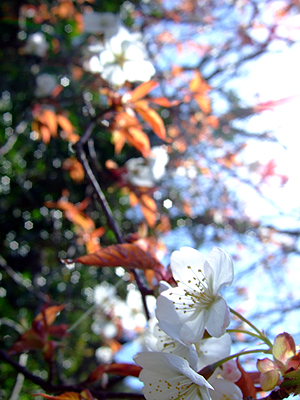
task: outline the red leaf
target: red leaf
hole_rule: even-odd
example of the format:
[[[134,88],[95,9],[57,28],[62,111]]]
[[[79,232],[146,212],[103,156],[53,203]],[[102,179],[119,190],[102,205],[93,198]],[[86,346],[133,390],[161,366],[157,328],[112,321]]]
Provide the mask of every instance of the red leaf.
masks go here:
[[[131,376],[138,377],[142,369],[142,368],[134,364],[122,363],[113,363],[109,365],[101,365],[94,370],[90,375],[88,378],[88,382],[93,382],[97,380],[102,378],[104,372],[105,373],[126,377],[124,376]]]
[[[256,397],[256,389],[254,385],[254,382],[252,378],[250,373],[246,372],[241,366],[238,359],[237,360],[237,366],[241,373],[241,378],[236,382],[235,383],[241,390],[243,394],[243,398],[251,397],[255,399]]]
[[[29,350],[42,349],[44,345],[44,343],[41,339],[32,328],[23,334],[19,336],[17,340],[13,345],[9,351],[9,354],[18,354],[23,353]]]
[[[153,269],[156,267],[160,266],[159,261],[149,253],[144,251],[138,246],[134,244],[128,243],[124,244],[112,245],[104,248],[92,254],[85,255],[73,260],[65,260],[66,264],[67,263],[79,262],[85,265],[92,265],[101,267],[108,266],[113,267],[122,266],[126,268],[132,269],[136,268],[145,270],[148,269]]]
[[[141,99],[158,85],[158,82],[153,81],[150,81],[143,83],[133,90],[131,94],[131,98],[130,100],[131,102],[135,102]]]

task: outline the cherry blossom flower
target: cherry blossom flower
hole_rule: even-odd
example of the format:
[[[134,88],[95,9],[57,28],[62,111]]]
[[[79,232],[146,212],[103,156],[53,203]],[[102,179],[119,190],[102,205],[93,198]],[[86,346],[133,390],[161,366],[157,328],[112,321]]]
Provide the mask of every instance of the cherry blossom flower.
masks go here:
[[[54,89],[57,85],[57,81],[55,76],[52,75],[47,73],[39,74],[36,78],[36,88],[34,93],[36,97],[40,97],[38,98],[50,96]]]
[[[145,158],[141,157],[129,159],[125,164],[127,172],[123,178],[135,186],[152,188],[156,185],[158,181],[162,178],[165,172],[165,167],[168,162],[169,158],[167,153],[163,147],[159,146],[154,146],[151,150],[149,157]]]
[[[121,86],[127,81],[132,82],[146,82],[155,74],[155,70],[151,62],[147,60],[148,56],[144,44],[133,35],[124,27],[120,26],[117,34],[113,36],[105,42],[105,50],[102,51],[99,56],[101,65],[103,66],[103,70],[101,74],[102,78],[112,85]]]
[[[49,45],[46,40],[46,39],[45,35],[41,32],[36,32],[36,33],[29,35],[26,42],[25,46],[23,48],[23,52],[26,54],[32,54],[40,57],[44,57],[48,51]]]
[[[196,250],[188,247],[184,247],[179,251],[172,252],[171,261],[171,269],[175,280],[178,286],[162,292],[157,299],[156,317],[158,318],[160,328],[175,339],[181,341],[186,344],[197,343],[202,339],[205,328],[212,337],[219,337],[223,335],[227,326],[229,325],[229,310],[225,300],[220,293],[223,286],[227,286],[231,284],[233,280],[233,266],[232,261],[229,255],[219,248],[214,247],[206,260],[202,254]]]
[[[137,354],[134,358],[135,362],[143,368],[138,378],[144,383],[143,394],[147,400],[198,400],[211,400],[210,391],[213,387],[208,383],[204,377],[200,375],[191,368],[186,360],[176,355],[160,352],[144,352]]]

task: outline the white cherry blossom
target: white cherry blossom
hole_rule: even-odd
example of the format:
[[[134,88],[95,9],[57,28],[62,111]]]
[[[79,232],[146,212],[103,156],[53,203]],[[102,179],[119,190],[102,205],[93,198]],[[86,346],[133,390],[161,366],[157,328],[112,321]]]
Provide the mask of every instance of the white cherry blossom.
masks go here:
[[[48,51],[49,45],[44,34],[41,32],[37,32],[29,35],[26,42],[25,46],[23,48],[23,52],[26,54],[32,54],[40,57],[44,57]]]
[[[165,173],[165,167],[168,162],[169,157],[166,151],[163,147],[159,146],[154,146],[151,151],[150,155],[146,159],[142,157],[134,158],[128,160],[125,165],[127,172],[123,178],[135,186],[144,187],[154,187],[157,183],[163,176]]]
[[[225,300],[220,293],[223,286],[227,286],[231,284],[233,280],[233,266],[232,261],[229,255],[219,248],[214,247],[208,256],[207,261],[201,253],[194,249],[188,247],[184,247],[179,250],[172,253],[171,260],[171,269],[178,286],[162,292],[157,299],[156,317],[158,318],[160,328],[175,339],[181,341],[186,344],[197,343],[202,339],[205,328],[212,337],[221,337],[225,332],[226,328],[229,324],[229,310]]]
[[[210,391],[213,387],[208,383],[204,377],[200,375],[191,368],[186,360],[176,355],[160,352],[144,352],[137,354],[134,358],[135,362],[143,368],[138,378],[144,383],[143,392],[144,396],[148,400],[211,400]]]
[[[54,89],[57,85],[57,81],[56,77],[52,75],[47,73],[39,74],[36,78],[36,88],[34,93],[36,97],[40,97],[38,98],[50,96]]]
[[[125,27],[120,26],[117,34],[113,36],[105,42],[105,49],[100,54],[100,62],[103,67],[103,70],[101,74],[102,78],[113,85],[119,86],[123,85],[126,81],[133,82],[146,82],[155,74],[155,70],[151,62],[147,60],[148,57],[147,52],[143,43],[135,38]]]

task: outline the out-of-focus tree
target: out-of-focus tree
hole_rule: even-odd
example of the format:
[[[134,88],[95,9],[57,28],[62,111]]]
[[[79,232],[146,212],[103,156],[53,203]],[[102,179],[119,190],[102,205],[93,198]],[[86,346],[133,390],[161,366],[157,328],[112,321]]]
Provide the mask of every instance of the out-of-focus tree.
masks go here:
[[[229,251],[236,263],[236,282],[228,292],[229,302],[259,323],[266,313],[270,323],[261,327],[274,338],[285,328],[279,321],[284,317],[288,322],[299,302],[298,294],[291,289],[288,274],[294,256],[299,253],[298,231],[281,230],[275,226],[267,226],[244,211],[239,192],[246,186],[261,197],[269,184],[284,186],[288,178],[278,172],[272,155],[266,165],[244,162],[244,155],[249,141],[277,143],[275,136],[270,131],[252,132],[247,129],[247,121],[253,116],[274,108],[284,100],[263,103],[242,98],[232,83],[250,63],[272,51],[294,45],[297,31],[287,28],[299,15],[299,1],[180,1],[102,2],[61,0],[49,2],[4,2],[1,6],[1,138],[0,158],[1,164],[1,239],[0,272],[1,335],[0,398],[28,399],[41,388],[47,394],[62,394],[61,399],[75,399],[141,397],[138,393],[125,394],[124,376],[139,376],[140,366],[117,362],[120,351],[144,333],[148,319],[153,316],[155,298],[160,280],[176,285],[168,266],[172,251],[188,245],[206,251],[215,244]],[[279,370],[286,383],[298,377],[284,375],[290,366],[290,357],[297,357],[291,338],[279,336],[272,355],[282,363],[272,365],[272,378],[277,385]],[[270,287],[254,309],[250,287],[262,275]],[[255,397],[258,372],[248,376],[241,368],[245,379],[238,384],[245,396]],[[263,334],[245,339],[243,323],[233,320],[233,341],[245,342],[264,338]],[[280,339],[291,349],[288,358],[276,349]],[[284,395],[297,392],[298,382],[282,388]],[[260,388],[274,389],[267,377]],[[268,360],[258,365],[258,370],[264,375]],[[147,369],[143,359],[138,357],[138,364]],[[278,298],[278,285],[283,288]]]

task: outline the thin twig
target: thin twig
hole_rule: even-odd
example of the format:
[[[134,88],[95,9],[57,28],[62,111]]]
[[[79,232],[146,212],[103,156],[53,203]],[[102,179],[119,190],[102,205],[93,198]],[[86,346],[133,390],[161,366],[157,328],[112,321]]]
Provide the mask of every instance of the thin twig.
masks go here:
[[[125,243],[122,233],[118,225],[115,220],[111,209],[99,184],[91,168],[84,149],[84,144],[90,139],[92,132],[96,125],[96,124],[93,120],[87,128],[80,140],[75,144],[75,148],[78,160],[80,161],[84,169],[85,173],[93,187],[99,202],[104,213],[106,217],[108,225],[114,233],[118,243]],[[145,296],[153,292],[145,287],[141,281],[137,271],[132,270],[138,287],[140,291],[142,296],[142,300],[147,320],[150,319],[150,314],[147,305]]]

